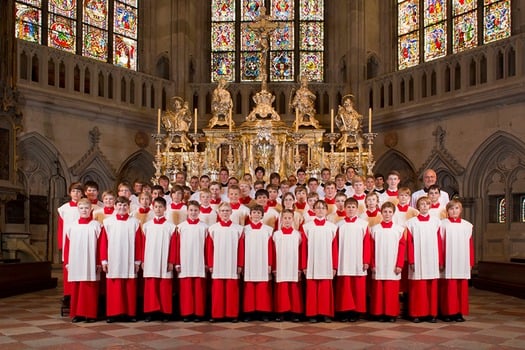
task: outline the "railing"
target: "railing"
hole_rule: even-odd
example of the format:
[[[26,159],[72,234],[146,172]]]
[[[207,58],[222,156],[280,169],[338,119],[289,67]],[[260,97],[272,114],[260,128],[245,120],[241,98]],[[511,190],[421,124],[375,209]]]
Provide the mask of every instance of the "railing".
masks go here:
[[[369,107],[373,108],[375,116],[379,116],[379,122],[394,122],[404,118],[410,118],[424,113],[441,112],[452,108],[451,97],[469,97],[459,103],[472,103],[499,97],[505,93],[515,94],[519,93],[524,94],[522,85],[525,72],[525,35],[521,34],[496,42],[407,69],[388,74],[363,82],[361,86],[361,102],[367,101]],[[486,94],[491,90],[498,90],[497,94]]]

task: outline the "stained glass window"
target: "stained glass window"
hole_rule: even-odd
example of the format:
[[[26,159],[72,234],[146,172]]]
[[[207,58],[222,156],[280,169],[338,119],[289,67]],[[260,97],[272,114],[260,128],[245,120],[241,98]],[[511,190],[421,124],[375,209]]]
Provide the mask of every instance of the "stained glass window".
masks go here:
[[[270,81],[295,81],[300,74],[307,75],[310,80],[322,81],[324,74],[324,1],[316,0],[211,0],[211,45],[212,49],[211,58],[212,82],[224,77],[230,81],[261,81],[261,64],[266,63]],[[269,37],[268,57],[262,57],[259,35],[251,29],[251,25],[260,17],[263,6],[271,20],[279,24]]]
[[[138,0],[16,0],[16,36],[21,39],[47,45],[51,47],[95,59],[132,69],[137,69]],[[114,10],[110,13],[109,8]]]
[[[398,69],[403,69],[414,66],[420,63],[429,61],[443,57],[450,53],[456,53],[473,48],[479,45],[502,39],[510,36],[511,24],[510,25],[511,0],[395,0],[398,12]],[[446,15],[450,13],[450,18]],[[482,28],[478,27],[483,24]]]

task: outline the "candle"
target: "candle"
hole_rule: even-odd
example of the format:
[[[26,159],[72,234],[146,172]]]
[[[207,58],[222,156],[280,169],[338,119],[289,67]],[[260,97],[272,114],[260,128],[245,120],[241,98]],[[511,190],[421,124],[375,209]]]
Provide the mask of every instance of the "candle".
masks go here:
[[[334,109],[331,109],[331,133],[334,133]]]
[[[197,120],[198,112],[196,107],[194,110],[194,133],[197,134]]]
[[[222,153],[222,149],[220,146],[218,149],[218,154],[219,166],[220,168],[222,161],[221,163]]]
[[[369,108],[369,133],[373,132],[372,131],[372,108]]]
[[[161,110],[159,107],[158,111],[157,126],[157,134],[160,134],[160,130],[161,114]]]
[[[232,132],[232,122],[233,124],[232,116],[232,112],[230,108],[229,115],[229,132]]]
[[[295,124],[295,131],[298,132],[299,122],[299,110],[297,109],[296,108]]]

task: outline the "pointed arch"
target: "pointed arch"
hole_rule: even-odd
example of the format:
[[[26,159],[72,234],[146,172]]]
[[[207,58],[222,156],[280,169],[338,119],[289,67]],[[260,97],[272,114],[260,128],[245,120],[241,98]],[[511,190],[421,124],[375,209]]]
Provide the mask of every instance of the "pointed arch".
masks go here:
[[[410,187],[413,191],[417,186],[417,177],[412,162],[405,155],[398,151],[394,149],[390,149],[385,153],[378,159],[374,168],[374,173],[380,173],[384,176],[386,181],[387,174],[391,171],[395,170],[401,173],[401,178],[400,187]]]
[[[132,182],[136,179],[149,182],[155,172],[153,165],[154,158],[152,154],[143,149],[141,149],[128,157],[122,164],[120,168],[117,173],[117,183],[124,181]]]

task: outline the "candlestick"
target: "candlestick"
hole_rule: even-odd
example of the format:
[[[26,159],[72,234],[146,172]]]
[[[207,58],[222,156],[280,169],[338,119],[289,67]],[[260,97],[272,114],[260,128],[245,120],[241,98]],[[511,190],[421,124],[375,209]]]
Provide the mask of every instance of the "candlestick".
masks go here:
[[[157,126],[157,134],[160,134],[160,130],[161,114],[161,110],[159,107],[158,111]]]
[[[219,167],[220,167],[222,162],[221,163],[222,153],[222,147],[219,147],[218,150]]]
[[[197,134],[197,126],[198,112],[196,107],[194,110],[194,133]]]
[[[229,132],[232,132],[232,112],[230,108],[229,115]]]
[[[297,132],[298,131],[299,123],[299,111],[300,110],[296,109],[295,127],[295,131]]]
[[[371,133],[372,131],[372,108],[369,108],[369,131],[367,132]]]
[[[331,133],[334,133],[334,109],[331,109]]]

